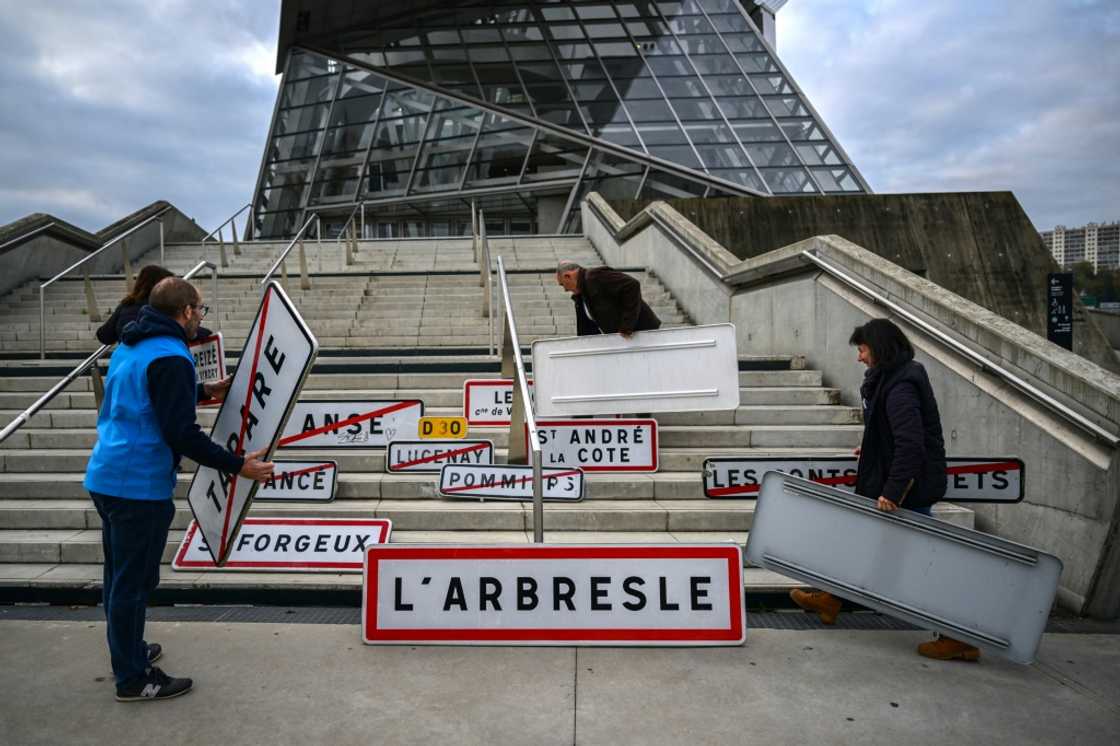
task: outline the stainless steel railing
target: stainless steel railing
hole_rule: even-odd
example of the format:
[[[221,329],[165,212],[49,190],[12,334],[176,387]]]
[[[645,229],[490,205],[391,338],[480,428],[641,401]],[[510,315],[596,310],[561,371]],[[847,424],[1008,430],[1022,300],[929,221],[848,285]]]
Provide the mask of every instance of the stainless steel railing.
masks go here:
[[[341,246],[342,240],[346,239],[345,254],[345,266],[353,265],[354,255],[358,249],[357,225],[355,220],[360,208],[363,210],[363,223],[364,221],[364,204],[360,203],[354,207],[336,237],[335,244],[341,258],[343,253]],[[322,254],[320,250],[319,259],[319,270],[322,271]]]
[[[74,270],[82,266],[101,255],[105,251],[151,223],[158,220],[160,224],[160,239],[161,259],[163,255],[163,240],[162,215],[173,208],[169,205],[140,223],[104,244],[96,250],[39,285],[39,299],[40,323],[39,327],[40,349],[40,359],[45,359],[45,291],[51,285]],[[124,261],[126,268],[126,274],[131,274],[127,267],[129,260],[127,253],[127,246],[125,246]],[[97,320],[92,313],[91,308],[91,320]]]
[[[247,203],[236,211],[216,228],[206,235],[199,243],[203,244],[216,235],[221,268],[227,268],[229,264],[225,249],[225,242],[223,232],[225,226],[229,226],[235,255],[241,255],[240,243],[238,238],[235,220],[239,215],[251,207],[251,203]],[[248,227],[248,217],[242,230],[242,236],[246,235]],[[161,264],[164,259],[161,242]]]
[[[0,444],[25,424],[58,394],[88,370],[96,366],[98,360],[114,346],[112,345],[102,345],[99,349],[87,357],[25,410],[18,415],[6,426],[0,432]],[[210,269],[214,280],[214,289],[213,304],[216,310],[218,306],[218,292],[219,274],[216,265],[207,261],[201,261],[182,277],[189,280],[204,269]],[[101,401],[97,401],[98,409]]]
[[[321,250],[321,221],[318,214],[311,214],[293,238],[267,271],[260,283],[263,292],[266,285],[271,280],[277,269],[283,267],[285,259],[294,247],[298,244],[301,276],[301,289],[311,289],[311,279],[307,267],[306,256],[303,246],[303,238],[306,231],[313,222],[317,225],[317,237],[320,242],[320,252]],[[282,272],[286,280],[286,267]]]
[[[514,397],[509,448],[509,463],[516,463],[517,439],[525,438],[533,474],[533,530],[535,543],[543,543],[543,510],[542,455],[532,400],[529,394],[528,384],[503,260],[500,254],[497,258],[497,268],[503,304],[506,327],[503,348],[503,378],[512,373],[514,381]],[[527,433],[523,426],[522,421],[527,427]]]
[[[488,320],[489,343],[488,351],[490,355],[496,354],[495,339],[495,326],[497,322],[494,310],[494,297],[492,275],[493,268],[492,259],[485,226],[484,214],[479,210],[477,223],[479,234],[477,240],[478,249],[477,254],[480,275],[479,282],[483,289],[481,313]]]

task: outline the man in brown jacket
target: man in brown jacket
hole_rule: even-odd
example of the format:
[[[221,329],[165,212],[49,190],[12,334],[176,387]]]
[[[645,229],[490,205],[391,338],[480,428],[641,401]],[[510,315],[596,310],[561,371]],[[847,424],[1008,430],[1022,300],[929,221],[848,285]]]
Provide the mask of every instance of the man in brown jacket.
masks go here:
[[[630,338],[635,331],[659,329],[661,323],[650,307],[642,300],[639,282],[625,273],[619,272],[608,267],[584,268],[575,262],[561,261],[557,267],[557,281],[566,290],[571,293],[575,308],[577,325],[577,335],[620,333],[624,338]]]

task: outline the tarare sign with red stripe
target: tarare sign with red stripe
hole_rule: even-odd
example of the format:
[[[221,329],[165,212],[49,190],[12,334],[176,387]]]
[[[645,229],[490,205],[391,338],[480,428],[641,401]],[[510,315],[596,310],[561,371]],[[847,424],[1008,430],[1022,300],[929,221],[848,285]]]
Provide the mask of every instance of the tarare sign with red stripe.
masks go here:
[[[537,435],[541,448],[544,465],[552,467],[578,467],[586,472],[653,472],[658,470],[657,421],[652,419],[577,419],[538,421]],[[528,426],[525,431],[528,438]]]
[[[405,472],[438,473],[445,464],[464,464],[487,465],[493,464],[494,448],[491,440],[457,440],[410,440],[393,441],[389,443],[386,461],[386,467],[388,472]]]
[[[423,414],[423,402],[419,400],[360,401],[300,400],[295,407],[279,442],[280,448],[313,448],[386,447],[391,440],[417,437],[419,419]]]
[[[470,426],[508,426],[511,420],[513,401],[513,381],[509,379],[472,379],[464,382],[464,414]],[[529,392],[533,397],[533,381],[527,380]]]
[[[233,542],[230,556],[220,569],[214,564],[209,549],[195,521],[191,523],[171,565],[175,571],[232,570],[326,572],[362,572],[365,551],[373,545],[388,543],[392,524],[388,519],[270,518],[250,517],[244,520],[241,531]]]
[[[368,548],[363,582],[363,639],[366,644],[736,646],[746,641],[741,547],[731,543],[715,545],[550,545],[508,546],[388,545]]]
[[[274,460],[275,468],[273,478],[264,483],[259,488],[254,500],[329,502],[334,499],[337,485],[338,465],[336,461],[292,461]]]
[[[791,459],[751,458],[708,458],[703,465],[704,495],[711,498],[740,498],[757,496],[763,476],[767,471],[776,471],[842,489],[854,490],[858,460],[854,457]],[[990,457],[949,457],[947,461],[948,489],[944,499],[951,502],[1016,503],[1023,499],[1025,492],[1024,463],[1016,458]]]
[[[533,471],[531,466],[504,464],[486,465],[451,464],[441,467],[438,493],[443,497],[525,501],[533,499]],[[548,501],[582,501],[584,490],[583,472],[579,468],[551,469],[542,469],[542,497]]]
[[[264,293],[258,313],[249,332],[230,387],[217,415],[210,437],[238,455],[264,449],[270,457],[317,354],[319,344],[278,283],[270,282]],[[258,488],[258,482],[201,465],[196,471],[188,491],[189,504],[216,562],[221,565],[231,550],[232,542]]]

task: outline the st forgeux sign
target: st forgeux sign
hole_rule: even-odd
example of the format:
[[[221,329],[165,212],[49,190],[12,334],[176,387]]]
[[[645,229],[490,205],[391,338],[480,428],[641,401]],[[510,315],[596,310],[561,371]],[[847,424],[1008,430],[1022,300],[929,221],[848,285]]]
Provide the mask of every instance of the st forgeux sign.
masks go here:
[[[731,543],[716,545],[568,545],[486,546],[387,545],[368,548],[363,579],[363,640],[370,644],[631,645],[739,645],[746,639],[741,548]]]
[[[211,438],[235,453],[242,454],[264,449],[271,453],[317,355],[318,343],[278,283],[272,282],[268,286],[240,357],[237,369],[211,433]],[[258,482],[236,475],[229,475],[201,465],[194,474],[188,493],[188,502],[216,563],[222,566],[232,547],[232,542],[258,488]]]

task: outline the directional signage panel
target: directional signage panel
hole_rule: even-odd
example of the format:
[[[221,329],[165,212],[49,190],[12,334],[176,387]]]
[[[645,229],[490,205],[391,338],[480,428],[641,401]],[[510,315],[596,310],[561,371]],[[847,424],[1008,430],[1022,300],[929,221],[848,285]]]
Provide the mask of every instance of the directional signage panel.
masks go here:
[[[1032,662],[1050,614],[1062,568],[1061,560],[1042,551],[905,510],[888,513],[878,510],[871,501],[834,488],[772,471],[764,476],[746,546],[747,560],[753,565],[771,570],[902,620],[984,648],[1024,664]]]
[[[537,390],[534,408],[538,418],[556,418],[577,415],[625,414],[639,412],[673,412],[735,409],[739,404],[739,382],[735,327],[731,323],[636,332],[629,340],[615,334],[536,340],[532,346],[534,376]]]
[[[501,500],[531,501],[533,497],[533,474],[531,466],[502,464],[490,465],[448,464],[440,470],[439,492],[443,497]],[[542,499],[549,501],[578,501],[583,498],[584,488],[583,472],[578,468],[542,469]]]
[[[362,570],[365,551],[372,545],[388,543],[392,524],[388,519],[272,518],[249,517],[245,519],[226,563],[220,569],[214,564],[208,547],[195,522],[191,523],[172,562],[172,568],[179,571],[234,570],[324,572],[358,572]]]
[[[219,332],[207,337],[197,339],[189,344],[189,349],[194,359],[197,381],[204,383],[208,383],[223,380],[226,376],[223,340],[222,334]],[[222,401],[218,399],[208,399],[198,402],[199,406],[217,405]]]
[[[244,454],[265,448],[271,454],[316,357],[319,344],[278,283],[271,282],[264,293],[258,313],[251,328],[230,388],[217,416],[210,438],[236,453]],[[234,538],[258,488],[256,481],[201,466],[195,472],[188,493],[189,504],[216,562],[221,565],[229,553]]]
[[[419,419],[423,416],[423,402],[418,400],[372,401],[304,400],[297,403],[279,442],[280,448],[384,448],[391,440],[417,437]]]
[[[776,471],[849,491],[854,491],[858,459],[854,457],[769,458],[765,457],[727,457],[706,459],[703,468],[704,494],[711,498],[753,497],[758,494],[763,476],[767,471]],[[1025,495],[1024,463],[1017,458],[960,456],[947,458],[948,488],[944,500],[962,503],[1018,503]]]
[[[255,500],[263,501],[331,502],[335,496],[337,484],[338,464],[334,461],[293,461],[275,460],[274,476],[259,487]]]
[[[363,639],[367,644],[733,646],[743,644],[746,634],[741,548],[731,543],[714,545],[553,545],[507,546],[386,545],[368,548],[363,579]]]
[[[543,465],[551,467],[578,467],[586,472],[655,472],[658,467],[657,421],[653,419],[578,419],[538,421],[538,438],[542,451]]]
[[[494,450],[492,440],[451,440],[445,441],[431,440],[405,441],[389,442],[385,468],[390,472],[417,472],[438,473],[445,464],[477,464],[488,465],[494,463]]]
[[[464,382],[464,415],[471,426],[508,426],[511,420],[513,403],[513,381],[509,379],[472,379]],[[534,396],[533,384],[532,380],[527,380],[530,397]]]

